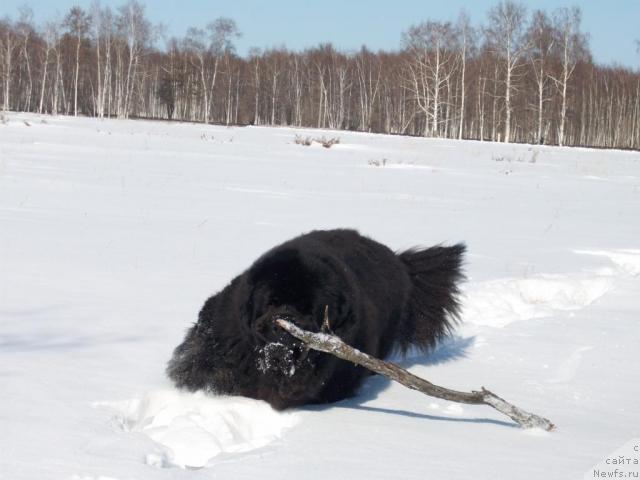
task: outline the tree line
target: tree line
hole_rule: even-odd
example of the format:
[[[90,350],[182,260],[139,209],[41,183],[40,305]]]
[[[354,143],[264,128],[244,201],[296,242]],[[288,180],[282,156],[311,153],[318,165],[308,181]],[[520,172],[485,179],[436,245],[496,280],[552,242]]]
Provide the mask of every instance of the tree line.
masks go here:
[[[241,33],[233,20],[221,17],[201,27],[189,28],[183,38],[168,37],[148,20],[142,2],[130,0],[115,10],[95,2],[90,8],[72,7],[64,17],[36,25],[30,9],[21,8],[16,19],[0,19],[0,104],[4,110],[127,118],[158,118],[226,124],[285,125],[462,139],[640,149],[640,71],[618,66],[597,65],[590,54],[587,34],[581,30],[581,13],[578,7],[528,12],[522,4],[504,0],[489,10],[484,25],[475,27],[463,11],[454,22],[426,21],[409,27],[403,34],[400,50],[373,52],[365,47],[353,52],[343,52],[326,43],[300,52],[281,48],[250,50],[246,56],[238,56],[233,45]]]

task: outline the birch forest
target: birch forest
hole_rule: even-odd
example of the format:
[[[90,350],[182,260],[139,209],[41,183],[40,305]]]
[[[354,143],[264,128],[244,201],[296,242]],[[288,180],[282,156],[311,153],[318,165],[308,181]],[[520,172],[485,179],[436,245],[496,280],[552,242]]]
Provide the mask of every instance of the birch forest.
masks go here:
[[[141,2],[130,0],[114,10],[94,2],[90,8],[73,7],[61,17],[36,25],[32,11],[25,7],[0,21],[0,105],[3,110],[102,117],[147,118],[227,124],[282,125],[488,141],[640,149],[640,69],[595,64],[589,49],[588,34],[581,29],[581,9],[564,7],[551,11],[530,11],[518,3],[503,1],[489,10],[479,26],[472,23],[464,12],[450,22],[424,20],[398,33],[399,45],[395,50],[374,52],[364,47],[356,51],[340,51],[328,43],[300,51],[284,48],[252,49],[242,57],[233,47],[242,32],[232,19],[221,17],[188,29],[183,38],[170,37],[164,28],[151,24]],[[640,48],[632,44],[620,48]]]

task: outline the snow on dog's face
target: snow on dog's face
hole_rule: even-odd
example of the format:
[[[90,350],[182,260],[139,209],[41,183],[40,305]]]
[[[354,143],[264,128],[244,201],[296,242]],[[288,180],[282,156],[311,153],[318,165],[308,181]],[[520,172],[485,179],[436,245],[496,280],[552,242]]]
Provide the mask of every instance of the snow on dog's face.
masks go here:
[[[277,408],[307,403],[319,394],[337,359],[311,350],[275,324],[275,319],[283,318],[306,330],[319,331],[323,320],[325,305],[337,313],[338,303],[345,303],[342,295],[328,296],[320,286],[330,280],[324,275],[326,268],[305,264],[295,249],[281,249],[265,254],[246,272],[232,281],[224,290],[209,299],[201,310],[198,321],[188,332],[183,343],[177,347],[167,369],[167,373],[177,386],[195,390],[202,389],[224,394],[242,395],[266,400]]]

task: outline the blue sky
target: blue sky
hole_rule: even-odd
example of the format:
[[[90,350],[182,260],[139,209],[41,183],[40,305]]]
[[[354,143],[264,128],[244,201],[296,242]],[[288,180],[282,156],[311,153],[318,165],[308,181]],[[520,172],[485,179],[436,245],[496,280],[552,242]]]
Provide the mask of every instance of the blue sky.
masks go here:
[[[467,10],[475,24],[484,23],[488,9],[497,2],[493,0],[448,0],[444,1],[412,0],[325,0],[321,1],[301,0],[274,0],[270,1],[250,0],[218,1],[192,0],[150,0],[145,2],[149,18],[155,23],[165,23],[170,34],[181,36],[189,26],[202,26],[210,20],[223,16],[232,17],[237,23],[244,36],[236,42],[239,53],[245,54],[252,45],[263,48],[285,45],[291,49],[299,49],[329,41],[344,50],[358,49],[363,43],[373,49],[397,49],[400,44],[401,34],[408,26],[427,19],[454,20],[463,6]],[[530,9],[540,8],[550,11],[559,6],[579,5],[583,12],[583,30],[590,34],[590,44],[595,60],[600,63],[616,63],[640,69],[640,55],[636,51],[634,40],[640,38],[640,0],[593,0],[566,2],[555,0],[522,1]],[[0,17],[8,14],[15,18],[18,6],[26,4],[33,8],[37,22],[59,13],[64,14],[74,3],[88,8],[92,0],[3,0],[0,4]],[[102,5],[119,6],[123,1],[101,0]]]

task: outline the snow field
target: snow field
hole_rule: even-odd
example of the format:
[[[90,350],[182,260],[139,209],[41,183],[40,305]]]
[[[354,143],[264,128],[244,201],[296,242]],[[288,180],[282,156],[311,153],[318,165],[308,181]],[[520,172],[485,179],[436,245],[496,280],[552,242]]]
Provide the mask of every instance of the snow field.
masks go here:
[[[10,113],[0,130],[0,478],[93,480],[242,478],[425,478],[469,479],[520,478],[580,478],[608,454],[639,435],[637,417],[639,388],[640,290],[640,153],[467,142],[281,128],[232,128],[175,123],[54,117]],[[523,408],[550,418],[559,428],[552,434],[519,430],[492,409],[429,399],[378,377],[369,378],[357,397],[334,405],[277,412],[255,400],[176,392],[164,376],[165,364],[205,300],[271,246],[313,228],[353,227],[395,249],[465,240],[469,249],[461,326],[429,356],[415,351],[400,364],[442,386],[466,390],[486,387]],[[324,136],[341,138],[331,149],[295,145],[295,136]]]

